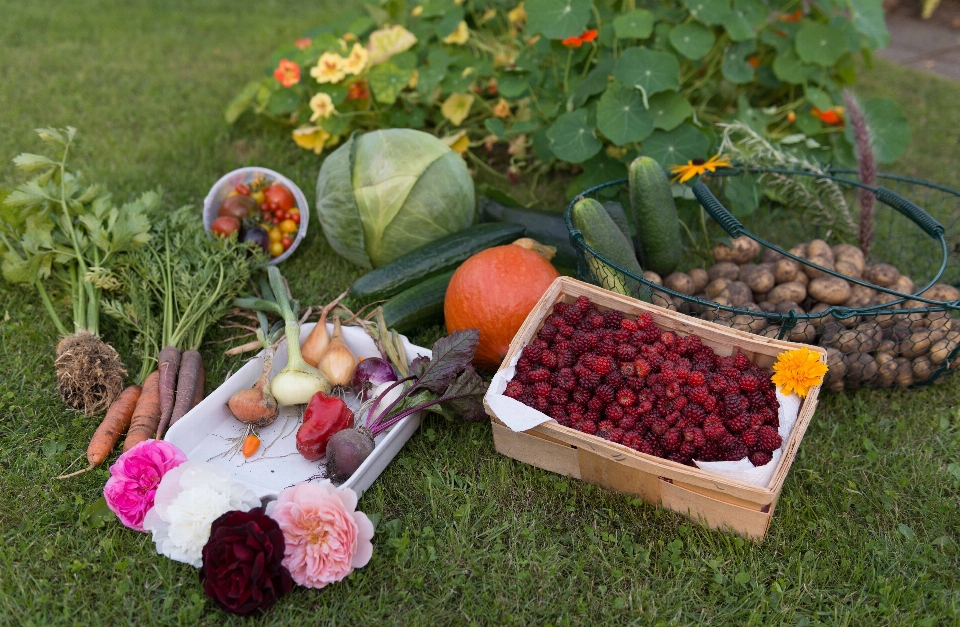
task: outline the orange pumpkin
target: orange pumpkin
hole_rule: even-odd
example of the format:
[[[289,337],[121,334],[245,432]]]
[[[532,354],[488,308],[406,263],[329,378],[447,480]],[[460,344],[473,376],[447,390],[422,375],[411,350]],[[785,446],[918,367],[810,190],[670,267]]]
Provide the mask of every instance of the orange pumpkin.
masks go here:
[[[549,286],[560,275],[552,265],[536,252],[511,244],[484,250],[467,259],[455,272],[447,289],[444,304],[444,313],[448,332],[476,328],[480,330],[480,340],[473,362],[478,368],[496,371],[508,351],[509,344],[530,312]]]

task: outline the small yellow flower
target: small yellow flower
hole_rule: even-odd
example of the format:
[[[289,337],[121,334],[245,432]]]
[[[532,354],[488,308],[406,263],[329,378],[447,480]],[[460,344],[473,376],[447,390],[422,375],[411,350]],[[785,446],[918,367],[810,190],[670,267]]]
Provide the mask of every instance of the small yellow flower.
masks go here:
[[[415,68],[412,72],[410,80],[408,82],[407,87],[410,89],[416,89],[419,78],[419,73]]]
[[[507,15],[510,22],[515,24],[523,22],[527,19],[527,14],[524,8],[524,3],[520,2],[515,8],[509,11]]]
[[[787,395],[794,393],[801,397],[805,397],[811,388],[821,384],[828,368],[822,359],[821,354],[804,347],[804,348],[787,351],[780,353],[773,367],[774,374],[771,378],[772,382],[779,388],[782,394]]]
[[[675,175],[672,181],[683,183],[691,179],[696,176],[701,175],[708,171],[714,173],[718,167],[730,167],[730,163],[718,154],[706,160],[700,158],[694,159],[683,165],[674,165],[670,167],[671,174]]]
[[[423,6],[417,6],[413,8],[411,12],[411,16],[416,17],[420,16],[423,12],[424,9]]]
[[[459,126],[468,116],[475,96],[461,93],[452,93],[445,101],[441,107],[441,114],[455,126]]]
[[[369,54],[369,64],[374,65],[384,62],[392,56],[404,52],[414,46],[418,41],[416,36],[401,26],[395,26],[378,30],[370,34],[367,47]]]
[[[493,56],[493,64],[495,69],[512,66],[516,62],[517,54],[513,49],[503,49],[495,52]]]
[[[461,21],[450,35],[442,39],[443,43],[455,45],[463,45],[470,38],[470,31],[465,21]]]
[[[502,97],[493,108],[493,112],[496,117],[500,118],[504,118],[509,116],[511,112],[510,106],[508,102]]]
[[[484,12],[479,21],[481,25],[487,22],[496,17],[496,9],[491,8]]]
[[[340,82],[345,76],[344,70],[345,60],[338,54],[326,52],[319,59],[316,66],[310,70],[310,74],[315,78],[318,83],[330,83],[334,84]]]
[[[329,133],[320,127],[313,126],[311,127],[304,127],[296,129],[292,132],[292,136],[295,143],[302,148],[312,151],[319,155],[323,150],[331,136]]]
[[[328,94],[321,92],[313,96],[308,104],[313,112],[309,121],[315,121],[318,119],[326,119],[336,111],[331,98]]]
[[[368,53],[366,49],[358,43],[354,43],[350,53],[344,61],[343,70],[346,74],[357,75],[361,73],[365,68],[368,60]]]
[[[440,139],[453,150],[462,156],[465,154],[469,147],[470,141],[465,130],[462,130],[454,134]]]

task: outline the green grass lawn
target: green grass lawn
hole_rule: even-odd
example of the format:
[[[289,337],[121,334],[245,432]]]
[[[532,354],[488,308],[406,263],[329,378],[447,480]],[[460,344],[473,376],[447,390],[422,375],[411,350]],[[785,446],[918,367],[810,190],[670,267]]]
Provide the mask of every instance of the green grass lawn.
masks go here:
[[[108,474],[105,467],[65,482],[52,479],[84,452],[95,422],[64,410],[54,390],[52,355],[57,336],[34,293],[0,283],[0,625],[478,624],[953,625],[960,623],[960,475],[960,380],[918,391],[870,391],[824,396],[784,487],[768,538],[760,545],[693,525],[685,517],[503,458],[494,451],[488,424],[450,424],[430,418],[361,501],[361,509],[382,516],[370,565],[322,592],[298,588],[264,617],[245,622],[220,612],[204,597],[194,569],[156,555],[150,537],[127,530],[115,521],[97,525],[83,519],[84,508],[99,497]],[[292,146],[285,130],[249,123],[229,129],[222,120],[222,108],[278,44],[329,18],[336,3],[260,2],[111,2],[92,0],[36,3],[0,1],[0,186],[16,180],[9,160],[22,151],[38,151],[33,127],[72,124],[84,134],[79,159],[90,179],[107,183],[120,200],[147,188],[164,187],[169,207],[199,202],[220,174],[241,165],[260,164],[285,172],[311,196],[320,162]],[[904,106],[914,132],[910,150],[892,169],[957,187],[960,156],[960,85],[879,62],[863,79],[860,94],[892,96]],[[333,254],[315,226],[285,269],[295,293],[307,302],[324,303],[343,289],[358,272]],[[206,351],[209,390],[236,366],[211,346]],[[425,342],[440,331],[434,327],[418,335]]]

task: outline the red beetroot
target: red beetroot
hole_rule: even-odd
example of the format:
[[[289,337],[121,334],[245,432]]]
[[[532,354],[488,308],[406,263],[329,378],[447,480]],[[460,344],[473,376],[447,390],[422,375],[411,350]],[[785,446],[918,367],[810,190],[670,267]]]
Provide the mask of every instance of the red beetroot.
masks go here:
[[[308,403],[304,416],[303,423],[298,430],[296,437],[296,444],[298,452],[310,461],[318,460],[325,454],[328,442],[332,436],[338,432],[351,426],[354,418],[353,413],[342,399],[317,392]]]

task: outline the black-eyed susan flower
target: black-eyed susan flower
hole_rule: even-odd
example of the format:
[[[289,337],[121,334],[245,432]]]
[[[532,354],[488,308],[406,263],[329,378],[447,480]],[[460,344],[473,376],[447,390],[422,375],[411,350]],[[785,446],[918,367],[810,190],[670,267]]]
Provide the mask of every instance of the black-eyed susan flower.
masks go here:
[[[688,161],[685,165],[674,165],[670,167],[671,172],[674,176],[673,181],[683,183],[696,176],[701,175],[708,171],[715,172],[717,168],[731,166],[730,162],[723,158],[718,154],[707,160],[699,158]]]

